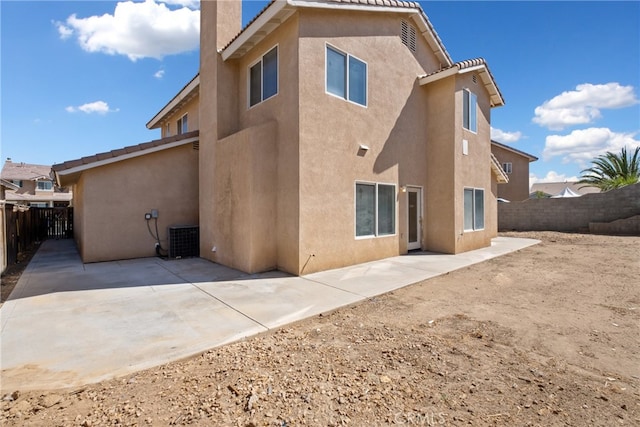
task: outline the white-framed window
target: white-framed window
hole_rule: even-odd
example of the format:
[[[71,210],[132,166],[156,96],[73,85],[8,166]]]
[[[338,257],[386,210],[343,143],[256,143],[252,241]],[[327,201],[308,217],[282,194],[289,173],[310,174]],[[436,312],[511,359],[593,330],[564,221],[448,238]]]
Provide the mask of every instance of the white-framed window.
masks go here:
[[[464,188],[464,231],[484,230],[484,189],[470,188]]]
[[[11,182],[15,185],[19,187],[23,187],[23,182],[22,180],[18,180],[12,179]]]
[[[275,46],[249,67],[248,80],[249,78],[249,108],[274,96],[278,93],[278,46]]]
[[[186,114],[179,119],[178,118],[177,125],[177,133],[178,135],[183,134],[188,132],[188,114]]]
[[[394,235],[396,232],[396,186],[391,184],[356,182],[355,189],[355,234],[357,238]]]
[[[503,170],[506,172],[504,173],[511,174],[512,172],[512,164],[511,162],[507,162],[502,164]]]
[[[471,92],[467,89],[463,89],[463,127],[468,130],[473,132],[477,132],[477,98],[475,94]]]
[[[37,184],[37,190],[40,190],[49,191],[53,190],[53,182],[51,181],[38,181]]]
[[[30,202],[29,205],[30,207],[41,208],[48,208],[49,206],[49,204],[45,202]]]
[[[342,52],[335,48],[328,45],[326,47],[326,92],[344,99],[366,107],[367,103],[367,64],[363,61],[349,54]]]

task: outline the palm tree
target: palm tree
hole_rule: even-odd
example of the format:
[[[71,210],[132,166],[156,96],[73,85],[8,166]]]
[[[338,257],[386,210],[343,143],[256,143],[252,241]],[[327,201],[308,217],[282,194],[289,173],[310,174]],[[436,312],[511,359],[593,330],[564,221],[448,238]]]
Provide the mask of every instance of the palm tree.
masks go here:
[[[585,184],[583,187],[596,187],[601,189],[601,191],[605,191],[636,183],[640,180],[640,146],[635,148],[633,155],[628,155],[625,147],[623,147],[620,154],[608,152],[595,158],[592,162],[593,166],[581,171],[582,176],[578,183]]]

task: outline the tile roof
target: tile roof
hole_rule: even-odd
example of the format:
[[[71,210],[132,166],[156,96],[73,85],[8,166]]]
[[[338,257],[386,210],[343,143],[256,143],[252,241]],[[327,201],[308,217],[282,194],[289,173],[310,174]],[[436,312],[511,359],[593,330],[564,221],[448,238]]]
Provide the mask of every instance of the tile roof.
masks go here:
[[[10,160],[7,160],[4,165],[1,172],[1,178],[7,180],[36,180],[43,177],[48,179],[50,174],[51,166],[47,165],[28,164],[23,162],[14,162]]]
[[[174,143],[183,140],[187,140],[199,136],[199,131],[195,130],[187,133],[150,141],[145,143],[125,147],[120,149],[116,149],[108,152],[100,153],[90,156],[83,157],[79,159],[67,161],[62,163],[53,165],[50,169],[57,173],[82,166],[89,165],[98,162],[108,160],[117,160],[117,158],[130,154],[137,153],[143,154],[143,152],[153,148],[160,147]]]
[[[245,25],[243,29],[230,40],[221,50],[223,52],[229,48],[235,41],[248,32],[252,25],[257,21],[273,6],[278,3],[284,7],[290,9],[303,6],[308,7],[329,7],[334,8],[345,7],[373,8],[377,9],[384,8],[394,9],[392,8],[413,9],[419,13],[424,22],[438,49],[442,56],[441,60],[448,64],[453,62],[445,47],[419,3],[414,1],[384,0],[279,0],[272,0],[255,16]],[[426,30],[422,30],[424,34],[428,34]],[[267,34],[262,30],[263,35]]]
[[[584,186],[586,184],[579,184],[575,181],[567,181],[563,182],[556,182],[536,183],[531,186],[530,193],[534,193],[540,191],[551,196],[559,195],[565,188],[568,188],[576,193],[583,195],[593,193],[597,193],[601,192],[599,188],[594,187],[590,187]]]
[[[493,106],[497,106],[504,105],[504,99],[490,70],[487,63],[484,58],[480,57],[478,58],[470,59],[457,62],[448,67],[420,76],[419,79],[428,82],[437,80],[439,76],[444,77],[453,74],[463,72],[466,70],[477,67],[482,70],[481,77],[486,87],[488,87],[490,94],[492,91],[491,97]],[[483,76],[486,71],[487,77]]]
[[[525,152],[512,147],[494,140],[491,140],[491,143],[494,145],[513,152],[515,153],[523,156],[529,158],[529,161],[532,162],[538,160],[538,157],[532,155]]]

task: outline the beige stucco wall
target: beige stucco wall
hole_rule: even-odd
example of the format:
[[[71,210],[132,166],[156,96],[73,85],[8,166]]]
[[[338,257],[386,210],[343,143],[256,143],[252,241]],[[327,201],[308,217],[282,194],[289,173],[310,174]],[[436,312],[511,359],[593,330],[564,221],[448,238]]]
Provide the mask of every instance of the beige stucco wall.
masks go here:
[[[159,211],[158,228],[163,248],[167,248],[167,226],[179,224],[198,225],[198,180],[197,151],[193,149],[191,143],[83,171],[74,191],[75,201],[74,230],[83,262],[92,262],[155,256],[155,241],[149,233],[144,215],[154,209]],[[155,234],[155,225],[152,219],[150,225]]]
[[[498,186],[498,197],[511,201],[521,201],[529,198],[529,159],[514,152],[492,144],[492,152],[498,160],[501,165],[508,162],[512,163],[512,173],[508,174],[509,180],[508,184],[502,184]]]
[[[342,11],[302,11],[300,15],[300,237],[299,273],[306,273],[393,256],[406,251],[407,217],[407,194],[400,191],[403,185],[424,187],[426,183],[427,131],[423,124],[427,116],[426,93],[417,83],[417,76],[437,67],[435,57],[427,51],[424,41],[419,40],[419,51],[415,54],[402,44],[400,36],[401,16],[373,13],[361,13],[355,21],[352,14]],[[395,235],[366,238],[355,238],[355,182],[375,182],[396,185],[396,231]],[[327,44],[367,63],[368,90],[366,108],[327,93],[325,89],[325,54]],[[366,154],[359,153],[359,144],[369,146]]]

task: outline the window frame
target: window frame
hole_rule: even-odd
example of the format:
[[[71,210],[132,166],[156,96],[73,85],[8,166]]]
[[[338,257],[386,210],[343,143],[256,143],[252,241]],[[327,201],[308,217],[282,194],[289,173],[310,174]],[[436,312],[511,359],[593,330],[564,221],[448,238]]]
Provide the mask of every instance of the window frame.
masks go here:
[[[270,48],[266,50],[264,54],[260,55],[257,59],[249,64],[247,68],[247,102],[248,110],[278,95],[280,88],[279,82],[280,72],[280,63],[279,44],[275,44]],[[266,98],[264,96],[264,81],[265,77],[264,72],[264,57],[266,56],[276,49],[276,66],[275,93]],[[260,100],[253,105],[251,97],[252,93],[251,80],[251,70],[260,63]]]
[[[503,169],[506,174],[512,174],[513,166],[512,167],[512,162],[504,162],[502,165]]]
[[[486,206],[484,194],[485,194],[485,188],[465,187],[463,189],[463,231],[466,232],[482,231],[485,230]],[[466,195],[467,191],[471,191],[472,196],[471,203],[471,216],[472,228],[467,228],[466,221],[467,206],[466,201]],[[476,199],[476,193],[480,192],[482,193],[482,222],[481,226],[478,226]]]
[[[36,182],[36,190],[39,191],[53,191],[54,189],[53,183],[52,181],[44,180],[40,180]],[[48,183],[50,186],[50,188],[40,188],[40,184],[42,183]]]
[[[398,232],[398,206],[397,199],[398,195],[397,190],[397,186],[395,183],[377,182],[358,180],[354,184],[354,236],[356,240],[370,239],[373,238],[380,238],[396,236]],[[357,195],[358,185],[370,186],[374,187],[374,230],[373,234],[358,235]],[[380,233],[380,208],[379,204],[380,200],[379,191],[379,186],[393,187],[393,206],[392,210],[393,218],[393,233]]]
[[[368,97],[369,77],[368,78],[369,70],[369,66],[367,62],[356,56],[348,53],[341,49],[340,49],[329,43],[325,43],[325,73],[324,77],[325,87],[325,93],[332,96],[346,101],[352,104],[360,106],[364,108],[368,108],[369,96]],[[344,75],[345,81],[344,96],[330,92],[328,85],[328,51],[331,50],[344,57],[344,62],[345,66]],[[349,71],[350,63],[350,57],[363,64],[365,67],[364,103],[362,103],[355,101],[350,98],[350,75]]]
[[[478,108],[477,95],[468,88],[463,88],[462,91],[463,102],[462,103],[462,125],[464,129],[477,135],[478,123],[478,117],[477,110]],[[472,111],[471,100],[473,100],[473,105],[474,107]],[[473,124],[472,121],[472,115],[473,117]]]
[[[165,137],[167,137],[171,135],[170,132],[170,122],[167,122],[165,126]]]
[[[184,134],[188,132],[188,113],[186,113],[178,119],[176,127],[177,127],[177,131],[176,135],[180,135]],[[185,120],[186,117],[186,121]]]

